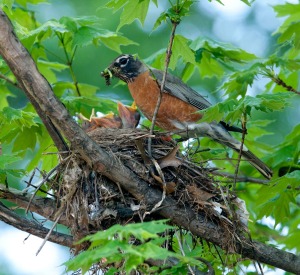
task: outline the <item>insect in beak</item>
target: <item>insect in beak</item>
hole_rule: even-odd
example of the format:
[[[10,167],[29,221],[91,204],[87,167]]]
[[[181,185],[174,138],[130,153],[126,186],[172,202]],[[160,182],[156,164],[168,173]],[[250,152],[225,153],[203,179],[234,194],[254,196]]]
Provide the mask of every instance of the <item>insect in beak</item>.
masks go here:
[[[113,76],[111,71],[107,68],[105,70],[101,72],[101,76],[105,78],[106,85],[109,86],[111,84],[110,80]]]

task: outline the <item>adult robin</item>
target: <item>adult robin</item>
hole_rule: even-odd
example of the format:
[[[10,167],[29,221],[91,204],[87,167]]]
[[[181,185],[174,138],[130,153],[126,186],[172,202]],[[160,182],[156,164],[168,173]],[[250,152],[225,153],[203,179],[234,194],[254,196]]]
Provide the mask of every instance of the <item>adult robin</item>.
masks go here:
[[[228,131],[239,131],[240,129],[234,126],[231,126],[223,122],[199,122],[203,115],[198,112],[212,105],[198,93],[188,86],[178,78],[170,74],[167,74],[161,101],[160,107],[157,114],[155,124],[161,128],[168,131],[177,131],[181,130],[189,135],[189,137],[200,136],[207,136],[221,144],[229,147],[240,153],[241,142],[232,137]],[[126,82],[133,98],[137,106],[144,115],[150,120],[152,120],[160,93],[160,86],[162,82],[163,72],[154,68],[150,68],[132,55],[128,54],[122,54],[113,61],[106,70],[102,73],[107,79],[114,76]],[[241,155],[264,176],[269,179],[272,177],[272,171],[243,144]]]

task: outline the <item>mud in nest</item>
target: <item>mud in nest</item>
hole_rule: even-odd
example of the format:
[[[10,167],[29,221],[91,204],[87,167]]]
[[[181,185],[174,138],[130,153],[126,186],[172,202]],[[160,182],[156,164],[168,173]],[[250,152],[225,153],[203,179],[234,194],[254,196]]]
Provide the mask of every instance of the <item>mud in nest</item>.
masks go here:
[[[186,156],[182,155],[175,142],[162,134],[157,134],[152,139],[152,155],[163,174],[164,180],[161,177],[155,166],[148,156],[147,145],[149,132],[139,129],[107,129],[99,128],[87,134],[105,150],[112,153],[120,162],[153,188],[162,190],[165,181],[167,196],[171,196],[182,206],[190,206],[197,212],[205,213],[206,217],[215,221],[231,224],[226,199],[235,200],[235,196],[226,197],[218,184],[214,181],[205,168],[190,162]],[[60,174],[60,182],[56,189],[56,196],[60,198],[59,206],[69,219],[70,229],[75,241],[86,235],[108,228],[115,224],[124,224],[136,222],[141,222],[144,213],[154,206],[144,205],[116,183],[99,173],[97,173],[75,153],[63,164]],[[145,217],[146,221],[159,217],[151,214]]]

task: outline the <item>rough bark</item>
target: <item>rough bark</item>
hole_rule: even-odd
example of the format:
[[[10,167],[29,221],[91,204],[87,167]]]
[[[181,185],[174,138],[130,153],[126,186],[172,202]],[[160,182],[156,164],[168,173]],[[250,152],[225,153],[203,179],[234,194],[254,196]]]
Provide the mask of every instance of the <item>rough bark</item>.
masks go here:
[[[40,225],[40,223],[24,218],[12,211],[6,207],[0,202],[0,220],[16,228],[41,238],[45,238],[47,235],[49,231],[50,230]],[[55,243],[71,248],[73,245],[73,240],[72,236],[57,232],[52,232],[48,240]]]
[[[70,143],[72,148],[96,171],[102,174],[119,185],[130,193],[137,199],[148,205],[153,205],[161,199],[162,195],[160,191],[152,188],[116,159],[113,154],[102,149],[91,139],[86,134],[74,121],[69,115],[66,109],[57,99],[54,95],[49,84],[43,76],[38,71],[36,65],[25,48],[22,45],[14,33],[12,25],[4,12],[0,9],[0,54],[4,59],[16,77],[19,84],[26,94],[45,124],[47,125],[49,118],[55,127]],[[223,237],[223,231],[218,224],[212,222],[197,214],[190,208],[183,208],[178,206],[176,201],[167,197],[157,212],[162,217],[168,218],[175,224],[189,230],[195,235],[207,240],[221,247],[227,247]],[[300,258],[292,254],[261,243],[256,241],[252,242],[245,238],[242,238],[235,243],[236,251],[246,257],[295,273],[300,273]],[[35,230],[31,230],[29,226],[22,227],[19,219],[11,212],[7,212],[6,208],[2,206],[0,209],[0,219],[27,232],[34,234]],[[6,197],[9,200],[13,201],[21,207],[25,208],[27,199],[10,191],[1,189],[0,192],[0,198]],[[49,205],[50,202],[46,200],[42,202],[35,201],[31,209],[32,210],[51,219],[51,210],[47,211],[43,207],[39,207],[39,203]],[[50,130],[49,132],[59,149],[64,149],[57,131]],[[59,236],[50,240],[57,242],[61,241],[62,244],[69,246],[71,239],[65,236]],[[36,235],[44,236],[37,230]],[[61,224],[65,218],[62,217]],[[52,205],[54,210],[56,205]]]

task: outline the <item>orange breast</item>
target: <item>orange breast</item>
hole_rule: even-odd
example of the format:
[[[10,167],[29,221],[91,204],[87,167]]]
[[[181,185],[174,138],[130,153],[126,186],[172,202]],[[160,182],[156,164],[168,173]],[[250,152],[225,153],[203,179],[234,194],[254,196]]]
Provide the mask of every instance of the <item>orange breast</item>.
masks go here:
[[[197,121],[203,116],[200,114],[195,112],[199,110],[195,107],[167,93],[163,93],[161,104],[157,116],[156,121],[156,125],[165,130],[169,131],[179,129],[175,122],[179,122],[192,123]],[[141,112],[150,120],[152,120],[154,112],[157,102],[160,91],[158,85],[151,75],[149,75],[149,71],[139,75],[133,82],[129,82],[128,86],[132,96]]]

